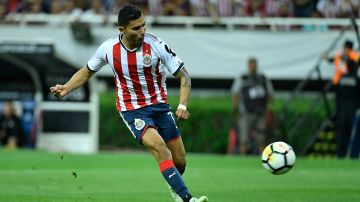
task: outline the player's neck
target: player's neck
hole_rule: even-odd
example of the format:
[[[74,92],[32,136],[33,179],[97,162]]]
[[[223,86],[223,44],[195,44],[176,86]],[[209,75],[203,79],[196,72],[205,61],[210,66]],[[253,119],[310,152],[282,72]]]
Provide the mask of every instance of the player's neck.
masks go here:
[[[136,49],[137,48],[138,48],[136,44],[135,43],[131,43],[130,39],[129,41],[125,34],[122,34],[120,38],[121,41],[123,45],[125,45],[127,49],[132,50]]]

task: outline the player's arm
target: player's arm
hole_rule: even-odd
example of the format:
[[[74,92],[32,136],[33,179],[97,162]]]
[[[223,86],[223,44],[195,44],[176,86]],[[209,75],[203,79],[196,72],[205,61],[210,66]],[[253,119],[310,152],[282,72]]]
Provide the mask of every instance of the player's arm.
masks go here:
[[[241,77],[236,77],[233,82],[231,88],[231,95],[232,103],[233,115],[233,119],[236,120],[239,118],[239,111],[240,113],[239,107],[241,100],[241,90],[242,82],[240,78]],[[242,102],[241,104],[243,104]]]
[[[77,71],[66,84],[63,85],[57,84],[54,86],[50,87],[50,89],[51,93],[57,97],[63,97],[71,92],[77,88],[83,85],[94,73],[95,72],[90,71],[87,67],[83,67],[83,68]]]
[[[191,80],[190,76],[185,67],[183,67],[176,75],[180,82],[180,96],[179,105],[176,111],[176,116],[177,114],[178,119],[188,119],[190,115],[190,114],[187,110],[188,99],[189,99],[191,87]]]
[[[265,78],[266,85],[267,97],[267,102],[266,106],[267,110],[273,111],[271,110],[273,110],[273,106],[274,102],[273,101],[274,93],[274,89],[271,81],[266,76]]]
[[[232,101],[233,111],[234,113],[238,113],[239,111],[239,106],[238,108],[240,101],[240,92],[235,92],[237,93],[233,93],[232,96]]]

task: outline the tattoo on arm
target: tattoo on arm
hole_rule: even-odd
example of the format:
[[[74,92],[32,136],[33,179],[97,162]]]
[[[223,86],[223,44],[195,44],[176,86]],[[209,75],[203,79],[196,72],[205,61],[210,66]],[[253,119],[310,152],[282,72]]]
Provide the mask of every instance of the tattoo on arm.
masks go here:
[[[177,76],[180,81],[184,81],[180,83],[182,83],[182,87],[191,87],[191,79],[189,74],[185,68],[182,68],[178,74]]]

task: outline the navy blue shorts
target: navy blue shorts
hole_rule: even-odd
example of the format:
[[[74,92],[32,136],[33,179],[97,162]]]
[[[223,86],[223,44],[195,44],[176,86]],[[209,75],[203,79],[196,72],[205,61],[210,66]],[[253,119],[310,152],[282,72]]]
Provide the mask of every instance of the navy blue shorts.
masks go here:
[[[161,104],[152,105],[137,109],[128,111],[120,112],[120,115],[127,126],[136,140],[140,143],[144,134],[146,129],[149,127],[155,128],[166,143],[168,143],[180,137],[180,133],[176,124],[174,115],[171,111],[170,105],[163,103],[159,103]]]

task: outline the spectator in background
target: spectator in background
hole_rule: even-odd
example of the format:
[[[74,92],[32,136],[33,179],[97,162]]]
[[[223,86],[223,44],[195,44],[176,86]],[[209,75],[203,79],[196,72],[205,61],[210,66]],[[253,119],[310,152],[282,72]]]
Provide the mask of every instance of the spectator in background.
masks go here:
[[[101,3],[101,0],[91,0],[90,7],[87,11],[86,9],[86,13],[92,15],[105,15],[106,13],[104,8]]]
[[[337,156],[340,158],[344,158],[347,154],[349,142],[353,126],[354,126],[354,120],[356,111],[360,108],[360,79],[357,73],[358,67],[358,62],[349,58],[346,60],[348,72],[341,77],[337,86],[336,87],[336,91],[338,106],[336,109],[336,122],[335,126],[337,145]],[[358,157],[359,153],[355,154],[353,151],[354,158]],[[353,148],[354,151],[359,151],[359,148]]]
[[[293,5],[291,0],[267,0],[266,3],[266,13],[267,17],[289,17],[293,16]]]
[[[267,110],[269,110],[272,104],[273,88],[272,84],[264,75],[257,72],[257,62],[256,58],[250,58],[248,61],[248,73],[238,77],[234,80],[231,91],[232,95],[233,109],[240,132],[239,137],[239,150],[241,154],[260,154],[265,145],[265,117]]]
[[[210,6],[212,10],[213,16],[214,17],[216,18],[221,17],[229,17],[234,16],[234,0],[210,0]]]
[[[163,0],[163,5],[162,3],[163,11],[163,15],[168,16],[174,16],[178,15],[178,8],[175,1],[171,0]]]
[[[193,16],[199,16],[206,17],[210,16],[210,10],[209,6],[210,6],[209,0],[190,0],[190,4],[191,14]]]
[[[184,16],[190,16],[191,14],[190,4],[189,0],[177,0],[177,4],[179,8],[179,15]]]
[[[23,6],[23,2],[20,0],[9,0],[5,1],[6,5],[6,9],[7,13],[16,13],[21,11]]]
[[[310,17],[312,16],[312,12],[316,9],[314,9],[315,1],[311,0],[293,0],[294,8],[294,13],[295,17]]]
[[[162,0],[148,0],[148,3],[149,15],[156,17],[162,14],[162,9],[163,11],[162,4]]]
[[[7,101],[3,103],[3,115],[0,116],[0,140],[1,146],[5,146],[9,148],[17,148],[24,147],[26,142],[25,143],[25,138],[21,122],[19,118],[16,114],[11,101]]]
[[[50,7],[50,13],[53,14],[60,14],[64,11],[64,7],[61,0],[56,0],[52,1],[52,3]]]
[[[30,13],[32,13],[37,14],[42,13],[41,6],[42,1],[40,0],[37,0],[33,1],[30,5]]]
[[[243,7],[245,11],[245,15],[251,17],[251,16],[260,17],[265,17],[266,15],[266,7],[265,0],[244,0],[244,7]]]
[[[243,6],[244,8],[244,1],[242,0],[234,0],[233,4],[234,8],[234,15],[237,17],[245,16],[245,15],[244,11],[245,13]]]
[[[119,10],[125,5],[130,3],[130,0],[113,0],[110,7],[110,14],[117,15]]]
[[[4,20],[5,19],[6,11],[5,6],[1,1],[0,4],[0,21]]]
[[[76,16],[80,16],[82,12],[81,8],[75,7],[75,1],[73,0],[69,0],[65,3],[64,8],[64,9],[63,13],[66,14]]]
[[[359,12],[360,1],[358,0],[337,0],[337,5],[339,9],[338,17],[342,17],[346,18],[347,17],[358,16]]]
[[[337,5],[336,4],[336,0],[319,0],[316,6],[318,11],[320,12],[323,17],[330,18],[335,18],[337,15],[339,11],[338,11],[339,9]]]
[[[162,4],[163,10],[163,15],[168,16],[189,16],[191,12],[190,11],[190,5],[189,1],[185,0],[163,0]]]

